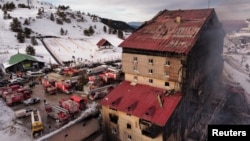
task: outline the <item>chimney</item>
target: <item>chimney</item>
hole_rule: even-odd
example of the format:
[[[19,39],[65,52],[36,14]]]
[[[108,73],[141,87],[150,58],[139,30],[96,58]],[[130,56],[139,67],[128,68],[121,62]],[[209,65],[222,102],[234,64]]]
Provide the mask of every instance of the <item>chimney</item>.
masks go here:
[[[176,23],[181,23],[181,16],[177,16],[176,19]]]

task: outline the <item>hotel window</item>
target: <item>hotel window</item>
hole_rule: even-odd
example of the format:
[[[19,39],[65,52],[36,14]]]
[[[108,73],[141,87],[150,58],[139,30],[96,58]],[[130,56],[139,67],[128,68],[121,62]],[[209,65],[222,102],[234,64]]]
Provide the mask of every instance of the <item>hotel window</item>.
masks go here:
[[[169,82],[165,82],[165,87],[168,88],[169,88],[170,84]]]
[[[113,114],[109,114],[110,122],[117,124],[118,122],[118,116]]]
[[[151,64],[153,64],[153,59],[150,59],[147,61]]]
[[[170,66],[170,61],[166,61],[166,65],[165,63],[166,66]]]
[[[136,71],[137,71],[137,66],[133,66],[133,70]]]
[[[131,129],[131,124],[127,123],[127,129]]]
[[[153,79],[149,79],[149,83],[153,83]]]
[[[132,136],[130,135],[128,135],[127,138],[128,141],[131,141],[132,140]]]
[[[149,69],[148,72],[150,74],[154,73],[153,72],[153,69]]]
[[[138,79],[138,77],[136,76],[134,76],[134,81],[137,81]]]
[[[169,77],[169,73],[165,71],[165,77]]]
[[[138,61],[138,58],[137,57],[133,57],[133,61],[136,62]]]

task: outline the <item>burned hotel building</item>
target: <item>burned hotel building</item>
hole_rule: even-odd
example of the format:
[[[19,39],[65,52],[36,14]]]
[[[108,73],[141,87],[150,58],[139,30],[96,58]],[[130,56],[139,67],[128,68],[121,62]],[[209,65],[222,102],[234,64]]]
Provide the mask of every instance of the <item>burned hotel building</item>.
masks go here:
[[[209,89],[210,82],[216,79],[220,78],[223,66],[223,61],[221,55],[223,48],[223,44],[224,32],[214,9],[191,9],[189,10],[165,10],[161,11],[154,17],[142,25],[131,35],[119,45],[122,49],[122,70],[125,75],[125,80],[122,82],[104,98],[101,101],[101,111],[103,120],[103,124],[108,140],[121,141],[152,141],[185,140],[188,135],[187,128],[194,125],[192,117],[198,110],[196,105],[203,105],[212,93],[210,92],[204,92],[204,88]],[[190,123],[185,122],[190,121]]]

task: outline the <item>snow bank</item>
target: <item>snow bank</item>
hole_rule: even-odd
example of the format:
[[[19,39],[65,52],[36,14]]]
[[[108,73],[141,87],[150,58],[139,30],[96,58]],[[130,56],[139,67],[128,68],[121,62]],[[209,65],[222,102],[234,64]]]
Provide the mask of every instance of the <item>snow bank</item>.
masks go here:
[[[7,106],[6,106],[5,102],[1,99],[0,100],[0,108],[1,106],[0,115],[0,135],[1,139],[0,140],[7,141],[7,140],[10,141],[30,141],[32,140],[29,134],[30,132],[29,130],[22,126],[17,123],[16,120],[15,115],[13,110]]]
[[[87,109],[81,113],[81,115],[77,118],[75,120],[71,121],[70,122],[59,129],[52,132],[41,137],[42,138],[37,139],[37,141],[43,141],[49,138],[54,135],[55,135],[63,130],[64,130],[69,127],[86,118],[89,116],[94,115],[98,112],[98,103],[93,102],[93,103],[87,105]]]

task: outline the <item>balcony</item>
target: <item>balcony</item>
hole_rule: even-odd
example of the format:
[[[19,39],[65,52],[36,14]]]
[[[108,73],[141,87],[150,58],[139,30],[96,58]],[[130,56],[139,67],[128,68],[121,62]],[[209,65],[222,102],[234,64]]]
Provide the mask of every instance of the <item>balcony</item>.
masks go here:
[[[157,135],[159,135],[162,131],[161,132],[161,127],[154,124],[148,121],[146,121],[142,119],[139,120],[139,124],[141,131],[142,135],[144,135],[148,137],[153,138],[157,137]]]

